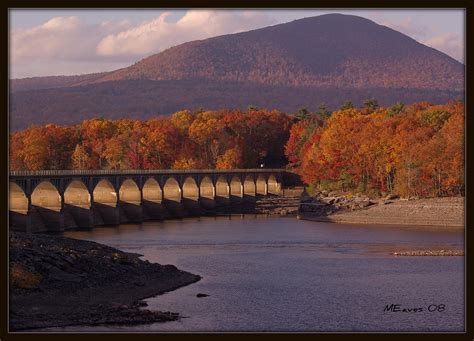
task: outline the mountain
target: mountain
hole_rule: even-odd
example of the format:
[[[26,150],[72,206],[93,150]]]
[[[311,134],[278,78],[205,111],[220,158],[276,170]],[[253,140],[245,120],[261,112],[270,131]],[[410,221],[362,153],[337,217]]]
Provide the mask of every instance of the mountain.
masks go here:
[[[455,98],[463,98],[464,84],[464,65],[443,53],[419,43],[404,34],[361,17],[337,14],[327,14],[255,30],[184,43],[144,59],[127,68],[100,74],[64,77],[54,84],[40,79],[11,80],[11,129],[20,129],[31,123],[74,123],[93,116],[144,118],[159,114],[166,114],[186,108],[193,109],[199,107],[214,109],[225,107],[247,108],[248,104],[294,112],[302,105],[315,110],[323,101],[331,108],[335,108],[345,100],[351,100],[357,105],[363,98],[376,97],[382,105],[389,105],[397,101],[405,102],[422,101],[443,102]]]
[[[36,77],[32,77],[20,79],[14,79],[10,81],[10,92],[15,92],[20,91],[41,89],[56,88],[66,87],[78,85],[84,82],[90,81],[94,81],[96,79],[101,78],[108,73],[104,72],[102,73],[97,73],[81,75],[67,76],[56,76]]]

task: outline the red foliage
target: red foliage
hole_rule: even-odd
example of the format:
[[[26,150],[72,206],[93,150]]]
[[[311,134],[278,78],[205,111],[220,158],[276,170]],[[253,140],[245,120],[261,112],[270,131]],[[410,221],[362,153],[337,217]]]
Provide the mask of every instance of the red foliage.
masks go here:
[[[283,146],[287,140],[291,122],[290,116],[274,111],[261,110],[250,112],[221,110],[196,113],[185,111],[177,112],[169,118],[154,118],[144,122],[128,119],[115,120],[97,119],[87,120],[76,126],[64,127],[49,125],[42,127],[35,127],[11,134],[10,139],[10,166],[11,170],[26,169],[36,170],[43,169],[162,169],[177,168],[181,169],[198,168],[254,168],[259,166],[262,158],[272,157],[278,160],[284,159]],[[284,166],[285,161],[277,166]]]
[[[317,128],[296,154],[299,136],[301,141],[305,139],[300,132],[304,130],[296,124],[293,127],[286,151],[291,162],[301,160],[301,165],[297,169],[305,182],[315,184],[332,183],[334,187],[348,187],[365,191],[371,189],[381,192],[395,192],[403,196],[430,196],[462,193],[464,185],[464,134],[464,105],[459,102],[452,102],[445,105],[434,105],[427,103],[420,103],[409,106],[397,115],[393,116],[387,108],[380,108],[375,111],[352,109],[333,113],[324,128]]]

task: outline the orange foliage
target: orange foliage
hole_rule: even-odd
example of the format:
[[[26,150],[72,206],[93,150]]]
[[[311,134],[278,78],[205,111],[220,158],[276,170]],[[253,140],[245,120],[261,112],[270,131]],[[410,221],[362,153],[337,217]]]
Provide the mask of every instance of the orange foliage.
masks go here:
[[[262,161],[268,166],[281,167],[286,164],[283,152],[283,147],[287,139],[291,123],[289,116],[275,111],[259,110],[247,112],[223,110],[194,113],[186,110],[174,113],[170,118],[155,118],[142,122],[137,120],[125,119],[118,120],[94,119],[87,120],[76,126],[62,127],[51,125],[43,127],[35,127],[11,134],[10,139],[10,166],[11,170],[26,169],[36,170],[45,169],[154,169],[227,168],[237,167],[248,168],[257,168]]]
[[[118,120],[92,119],[75,126],[63,127],[52,125],[33,127],[10,135],[10,169],[125,169],[258,168],[262,162],[267,167],[281,167],[288,163],[309,184],[383,193],[392,192],[405,196],[426,196],[459,194],[464,192],[464,105],[460,101],[437,106],[424,102],[402,107],[395,111],[390,108],[350,108],[334,112],[324,123],[310,117],[295,123],[296,118],[280,112],[254,108],[246,112],[237,110],[203,111],[196,113],[180,111],[167,118],[154,118],[144,122],[126,119]]]
[[[239,168],[241,167],[242,159],[242,153],[241,148],[238,147],[226,150],[224,154],[218,158],[216,165],[216,169],[232,169]]]
[[[333,113],[326,123],[325,127],[315,129],[313,133],[298,150],[298,135],[303,141],[302,128],[294,124],[286,150],[290,162],[301,160],[301,164],[297,169],[306,183],[319,184],[333,184],[332,187],[351,188],[363,191],[374,190],[381,192],[394,192],[403,196],[427,196],[461,194],[464,187],[464,105],[458,101],[443,105],[432,105],[428,103],[419,103],[405,107],[400,113],[393,116],[387,108],[379,108],[370,112],[366,109],[351,109]]]

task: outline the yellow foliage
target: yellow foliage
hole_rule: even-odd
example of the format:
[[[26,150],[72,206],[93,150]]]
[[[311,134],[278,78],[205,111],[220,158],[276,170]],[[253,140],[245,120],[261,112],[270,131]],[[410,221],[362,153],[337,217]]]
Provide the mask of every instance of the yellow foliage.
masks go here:
[[[192,158],[182,158],[175,161],[172,167],[172,169],[194,169],[199,168],[198,165],[198,161]]]

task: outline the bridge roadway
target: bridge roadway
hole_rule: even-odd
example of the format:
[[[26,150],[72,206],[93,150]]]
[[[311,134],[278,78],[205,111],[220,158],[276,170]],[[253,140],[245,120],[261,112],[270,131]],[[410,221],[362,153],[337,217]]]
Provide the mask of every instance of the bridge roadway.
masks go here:
[[[117,224],[177,216],[196,215],[222,206],[240,204],[244,202],[254,202],[257,196],[278,195],[282,192],[283,182],[296,176],[283,169],[234,169],[232,170],[87,170],[11,171],[9,179],[9,223],[12,228],[25,231],[58,231],[75,227],[87,228],[99,225]]]

